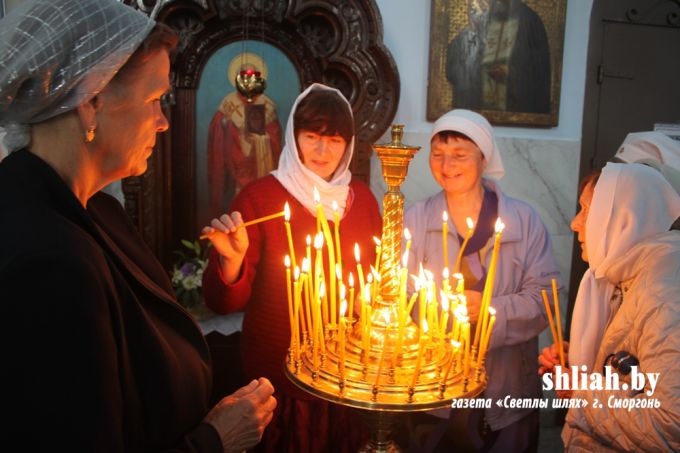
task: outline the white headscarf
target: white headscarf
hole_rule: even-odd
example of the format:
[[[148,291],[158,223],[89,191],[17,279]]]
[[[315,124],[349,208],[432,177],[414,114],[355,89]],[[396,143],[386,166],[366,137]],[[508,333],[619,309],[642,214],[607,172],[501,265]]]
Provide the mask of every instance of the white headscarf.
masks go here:
[[[589,266],[581,281],[575,303],[570,336],[570,365],[585,365],[592,370],[610,313],[610,300],[617,282],[610,282],[606,277],[607,270],[622,256],[635,245],[669,230],[674,221],[680,214],[680,197],[658,171],[645,165],[608,163],[597,181],[585,226],[586,248],[588,256]]]
[[[430,138],[430,142],[437,133],[444,131],[453,131],[462,133],[471,139],[480,149],[486,159],[487,165],[484,171],[483,176],[491,179],[498,180],[502,178],[505,172],[498,146],[495,140],[492,127],[488,121],[481,115],[473,111],[462,109],[454,109],[441,116],[434,124]]]
[[[116,0],[26,0],[0,21],[0,123],[7,131],[5,143],[11,151],[27,145],[30,139],[30,126],[71,110],[90,99],[101,91],[134,52],[156,24],[144,14]]]
[[[298,105],[312,90],[323,90],[335,92],[347,105],[351,116],[351,106],[339,90],[315,82],[301,93],[296,100],[289,115],[285,135],[285,144],[282,151],[277,169],[270,173],[304,206],[316,217],[316,205],[313,192],[314,186],[318,189],[326,218],[333,218],[333,201],[337,202],[339,215],[342,219],[349,191],[349,184],[352,177],[349,166],[353,154],[354,142],[354,137],[349,141],[344,155],[334,173],[331,181],[327,181],[316,174],[305,166],[300,159],[295,138],[294,115]]]
[[[626,162],[632,163],[642,160],[652,159],[676,169],[680,171],[680,143],[672,139],[663,133],[656,131],[647,131],[645,132],[636,132],[628,134],[617,152],[616,157]]]

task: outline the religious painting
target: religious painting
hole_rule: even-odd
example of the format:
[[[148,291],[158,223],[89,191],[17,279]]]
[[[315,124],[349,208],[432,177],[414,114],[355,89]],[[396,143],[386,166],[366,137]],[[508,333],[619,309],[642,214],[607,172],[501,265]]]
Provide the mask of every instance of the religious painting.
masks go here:
[[[232,43],[221,48],[213,54],[207,62],[201,76],[196,97],[196,167],[197,213],[199,224],[204,226],[211,219],[228,211],[231,200],[248,183],[266,175],[276,168],[283,144],[283,136],[288,115],[297,96],[301,91],[301,84],[295,68],[289,59],[278,49],[265,43],[252,41]],[[259,72],[266,81],[266,90],[249,101],[236,89],[235,78],[238,72],[247,70]]]
[[[557,126],[558,120],[566,0],[432,0],[427,119],[433,121],[450,109],[461,108],[477,111],[487,117],[492,124],[506,125],[548,127]]]

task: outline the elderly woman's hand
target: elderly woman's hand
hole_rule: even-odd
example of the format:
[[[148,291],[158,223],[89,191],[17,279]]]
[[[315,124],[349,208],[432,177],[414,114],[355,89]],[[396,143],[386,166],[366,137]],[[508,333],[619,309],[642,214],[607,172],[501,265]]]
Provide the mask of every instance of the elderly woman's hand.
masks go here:
[[[538,361],[540,365],[538,372],[541,376],[546,373],[554,373],[554,367],[560,364],[559,352],[556,344],[552,344],[551,346],[544,348],[538,358]],[[571,398],[572,390],[556,390],[557,396],[560,398]],[[569,342],[563,341],[563,346],[566,366],[568,366],[568,358]],[[566,374],[568,370],[563,370]],[[567,374],[567,380],[569,375]]]
[[[220,256],[220,262],[223,274],[224,280],[229,283],[234,282],[237,278],[247,250],[249,245],[248,235],[245,228],[238,228],[243,224],[243,220],[239,211],[234,211],[231,215],[225,214],[218,218],[212,219],[210,225],[203,228],[202,233],[208,236],[213,245]]]
[[[265,428],[271,420],[277,403],[273,396],[274,388],[265,377],[258,380],[254,380],[246,386],[241,388],[231,395],[224,398],[209,412],[204,421],[212,425],[217,431],[220,437],[225,453],[239,453],[252,447],[259,443]]]

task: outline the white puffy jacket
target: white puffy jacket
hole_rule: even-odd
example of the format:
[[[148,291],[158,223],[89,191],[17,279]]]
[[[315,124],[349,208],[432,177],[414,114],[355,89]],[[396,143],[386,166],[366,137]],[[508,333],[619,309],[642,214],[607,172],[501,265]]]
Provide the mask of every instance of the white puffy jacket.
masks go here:
[[[660,373],[654,394],[648,397],[645,393],[634,395],[632,391],[585,390],[575,391],[573,397],[586,399],[589,403],[586,408],[570,409],[567,416],[563,439],[568,452],[643,451],[661,452],[680,451],[680,231],[671,231],[636,245],[610,267],[606,276],[611,283],[620,284],[623,294],[623,302],[606,329],[593,372],[600,372],[607,356],[618,351],[627,351],[638,358],[640,363],[639,371]],[[639,408],[631,410],[607,407],[610,396],[617,398],[657,398],[661,404],[659,408]],[[600,409],[591,404],[596,400],[603,405]]]

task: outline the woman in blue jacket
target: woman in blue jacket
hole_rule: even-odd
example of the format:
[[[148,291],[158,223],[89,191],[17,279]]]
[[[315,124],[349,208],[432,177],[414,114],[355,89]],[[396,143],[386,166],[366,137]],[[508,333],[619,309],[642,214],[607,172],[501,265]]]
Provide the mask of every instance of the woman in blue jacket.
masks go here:
[[[499,216],[506,226],[503,232],[490,305],[496,309],[496,319],[486,359],[488,382],[484,397],[492,399],[492,408],[472,412],[463,428],[468,436],[460,436],[460,424],[447,419],[456,412],[443,411],[412,417],[411,424],[421,425],[415,431],[429,434],[420,439],[411,436],[412,446],[429,451],[449,451],[453,448],[484,449],[503,451],[536,451],[538,436],[538,411],[530,409],[510,409],[496,406],[495,401],[509,395],[514,398],[537,398],[542,396],[540,383],[534,366],[538,342],[538,334],[548,325],[540,290],[550,287],[552,277],[557,279],[558,273],[547,230],[536,212],[526,203],[506,196],[494,180],[503,176],[504,169],[491,126],[484,117],[472,111],[457,109],[447,113],[435,122],[431,136],[430,169],[443,191],[413,205],[406,211],[404,223],[413,235],[409,267],[410,273],[415,274],[420,263],[438,277],[444,267],[442,248],[442,211],[448,212],[447,250],[450,267],[456,261],[462,241],[468,230],[466,218],[471,217],[476,227],[465,249],[460,268],[465,278],[465,293],[471,323],[476,324],[493,243],[494,225]]]

